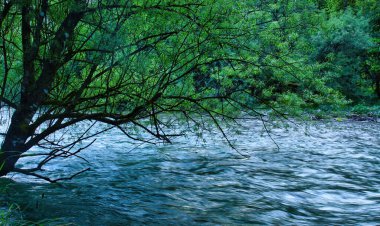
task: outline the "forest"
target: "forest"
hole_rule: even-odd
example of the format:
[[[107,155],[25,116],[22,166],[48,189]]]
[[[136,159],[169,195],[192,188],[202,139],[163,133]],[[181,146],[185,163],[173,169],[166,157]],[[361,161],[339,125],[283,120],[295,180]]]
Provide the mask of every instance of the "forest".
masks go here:
[[[356,131],[366,134],[371,142],[363,151],[374,156],[373,177],[379,176],[379,156],[371,151],[379,147],[378,122],[380,115],[380,3],[376,0],[246,0],[242,1],[220,0],[2,0],[0,6],[0,174],[1,180],[9,178],[30,183],[42,183],[46,186],[59,186],[90,178],[101,159],[128,159],[127,152],[117,151],[145,147],[178,147],[178,156],[187,155],[181,150],[198,146],[198,139],[208,142],[218,136],[227,149],[242,158],[250,158],[256,154],[246,152],[260,133],[268,138],[264,146],[275,145],[275,150],[290,150],[285,156],[292,156],[291,147],[287,147],[276,134],[276,128],[287,130],[292,123],[314,122],[323,127],[329,125],[332,133],[344,133],[343,138]],[[16,222],[13,210],[3,210],[17,201],[0,198],[0,224],[9,225]],[[199,222],[215,224],[255,224],[255,221],[231,221],[237,217],[219,220],[220,213],[211,219],[201,218]],[[151,224],[176,221],[157,221],[159,212],[147,221],[137,221],[134,215],[127,221],[114,221],[114,225],[137,222]],[[46,218],[54,218],[59,215],[40,215],[28,209],[27,220],[37,221]],[[0,196],[9,196],[8,187],[22,185],[0,181]],[[380,223],[373,214],[359,221],[350,218],[352,223]],[[193,213],[187,222],[196,222],[201,212],[185,211],[176,214]],[[356,135],[348,141],[360,143],[363,136]],[[94,220],[82,221],[75,219],[79,226],[90,224]],[[351,147],[348,142],[344,150],[359,150],[357,146]],[[98,172],[106,171],[112,174],[112,170],[103,165]],[[110,147],[119,143],[120,147],[113,154]],[[319,141],[312,147],[304,148],[309,150],[326,143]],[[188,140],[186,148],[180,145],[182,139]],[[284,221],[263,221],[269,225]],[[267,157],[268,164],[277,157]],[[310,138],[304,138],[304,145],[314,145],[305,141]],[[379,199],[370,207],[377,208]],[[138,159],[147,154],[142,151]],[[276,215],[273,219],[283,219]]]

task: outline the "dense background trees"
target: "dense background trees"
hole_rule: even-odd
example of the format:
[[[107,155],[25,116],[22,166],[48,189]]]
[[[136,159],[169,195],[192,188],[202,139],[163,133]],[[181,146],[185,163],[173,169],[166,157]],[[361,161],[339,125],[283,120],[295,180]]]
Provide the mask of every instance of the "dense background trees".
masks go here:
[[[380,98],[379,93],[379,72],[378,63],[379,43],[378,39],[379,35],[378,21],[380,17],[379,4],[375,1],[353,1],[332,0],[328,1],[319,1],[319,7],[320,23],[318,29],[314,34],[313,41],[315,50],[312,59],[326,66],[323,70],[324,76],[328,79],[327,84],[331,87],[338,90],[351,100],[355,102],[365,102],[375,98]]]
[[[211,123],[228,139],[223,129],[223,122],[243,117],[264,117],[268,111],[281,115],[298,113],[307,108],[317,108],[321,105],[340,105],[350,100],[358,102],[374,99],[374,94],[379,92],[378,5],[375,1],[364,2],[340,1],[265,1],[183,0],[173,1],[153,0],[95,1],[83,0],[51,1],[43,0],[23,1],[11,0],[1,2],[0,15],[1,60],[3,67],[1,73],[1,112],[4,123],[3,140],[0,152],[0,176],[13,171],[36,176],[52,181],[47,177],[36,173],[53,159],[76,156],[84,148],[76,146],[81,141],[113,128],[119,129],[130,139],[148,142],[162,141],[169,142],[173,136],[183,135],[183,131],[173,131],[172,127],[179,122],[187,122],[188,130],[192,131],[204,126],[206,121]],[[23,169],[14,166],[20,158],[41,155],[41,161],[33,169]],[[71,139],[61,136],[79,122],[83,133]],[[108,125],[99,131],[93,129],[95,122]],[[38,146],[45,152],[29,153],[32,146]],[[153,138],[143,138],[139,134],[146,132]]]

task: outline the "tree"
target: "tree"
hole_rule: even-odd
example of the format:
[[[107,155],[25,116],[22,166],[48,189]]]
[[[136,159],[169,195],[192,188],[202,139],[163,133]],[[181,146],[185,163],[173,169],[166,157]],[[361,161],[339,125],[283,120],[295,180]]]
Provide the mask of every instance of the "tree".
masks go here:
[[[356,102],[361,101],[369,102],[372,98],[373,91],[380,98],[380,86],[379,59],[378,49],[379,43],[378,38],[379,34],[378,30],[379,6],[378,1],[332,0],[317,1],[320,11],[320,26],[314,34],[312,38],[316,50],[313,52],[311,60],[319,62],[322,67],[323,76],[327,79],[328,85],[340,91],[349,98]]]
[[[376,94],[378,99],[380,99],[380,47],[379,49],[380,43],[380,6],[377,1],[370,0],[365,2],[358,1],[356,6],[360,9],[360,13],[368,18],[371,26],[372,40],[374,44],[372,48],[369,51],[367,61],[367,65],[368,71],[367,73],[372,80],[374,85],[374,90]]]
[[[366,74],[365,63],[368,57],[368,52],[373,45],[369,25],[369,20],[363,16],[357,15],[350,8],[344,11],[332,12],[328,14],[322,13],[320,28],[316,32],[311,39],[315,49],[311,58],[312,62],[318,62],[321,68],[320,72],[326,81],[327,85],[339,91],[349,98],[356,101],[363,99],[368,99],[371,93],[367,91],[371,85],[370,80]]]
[[[12,116],[7,118],[7,126],[0,152],[0,176],[13,172],[36,176],[54,182],[58,180],[36,173],[53,159],[75,156],[86,147],[76,147],[80,142],[112,128],[120,129],[129,139],[151,142],[130,131],[130,124],[158,140],[170,142],[171,137],[181,135],[181,132],[170,133],[170,126],[173,120],[184,120],[191,123],[190,128],[203,126],[203,118],[208,118],[227,139],[220,120],[234,120],[243,112],[249,115],[262,117],[263,113],[255,110],[253,102],[264,104],[278,112],[282,107],[290,105],[289,97],[296,98],[303,103],[313,102],[319,96],[335,94],[309,73],[296,74],[300,64],[297,60],[299,56],[289,49],[289,45],[297,46],[295,32],[303,20],[302,11],[308,8],[301,3],[285,1],[268,2],[256,1],[235,2],[223,0],[180,0],[176,1],[162,0],[114,0],[84,0],[50,1],[44,0],[22,1],[3,1],[0,10],[0,31],[3,68],[0,100],[2,113],[6,111]],[[71,141],[56,136],[85,121],[92,123]],[[32,156],[41,156],[41,162],[33,168],[27,169],[15,167],[18,159]],[[266,70],[271,76],[271,83],[283,88],[280,93],[272,87],[265,87],[265,81],[259,75]],[[200,75],[213,80],[214,85],[196,86]],[[26,153],[35,145],[47,151],[40,153]],[[109,125],[100,131],[92,131],[94,123]],[[300,89],[294,91],[289,84],[295,82]],[[171,120],[167,120],[164,116],[171,114]]]

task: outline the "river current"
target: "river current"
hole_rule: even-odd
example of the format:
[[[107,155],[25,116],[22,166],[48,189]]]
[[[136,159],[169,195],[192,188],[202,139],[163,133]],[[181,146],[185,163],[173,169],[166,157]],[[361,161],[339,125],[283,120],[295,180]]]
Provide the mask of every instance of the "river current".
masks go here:
[[[270,127],[270,137],[259,121],[247,121],[244,128],[237,133],[230,131],[230,135],[238,151],[231,149],[217,132],[206,133],[202,138],[190,136],[174,139],[173,144],[145,145],[137,146],[128,142],[123,134],[115,130],[102,134],[94,144],[81,154],[91,163],[84,162],[79,159],[56,162],[49,166],[53,176],[76,171],[89,166],[90,170],[69,181],[62,182],[61,186],[19,175],[14,175],[0,179],[0,208],[7,209],[12,202],[19,206],[17,214],[24,219],[35,221],[43,219],[53,219],[51,225],[62,223],[71,223],[75,225],[126,225],[130,224],[179,225],[353,225],[380,225],[380,122],[354,122],[318,121],[284,127]]]

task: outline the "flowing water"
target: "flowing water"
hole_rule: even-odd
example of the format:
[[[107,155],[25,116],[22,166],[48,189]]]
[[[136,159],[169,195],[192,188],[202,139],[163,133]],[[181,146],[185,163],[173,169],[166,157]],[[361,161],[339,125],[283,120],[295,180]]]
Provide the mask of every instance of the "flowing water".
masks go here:
[[[291,126],[287,129],[271,128],[271,135],[280,148],[279,150],[257,120],[244,123],[247,128],[232,136],[239,151],[250,156],[246,158],[230,148],[216,132],[204,135],[205,143],[195,137],[177,138],[173,144],[135,146],[128,143],[124,136],[117,131],[110,131],[102,135],[94,145],[81,154],[90,161],[91,170],[59,186],[18,175],[0,179],[0,185],[4,191],[0,195],[0,207],[7,208],[8,203],[16,203],[19,207],[19,213],[24,219],[37,221],[43,219],[54,219],[58,222],[72,223],[76,225],[117,225],[140,224],[185,225],[228,225],[265,224],[288,225],[380,225],[380,122],[317,122],[307,126]],[[49,168],[57,175],[82,169],[88,164],[78,160],[67,160],[53,163]]]

